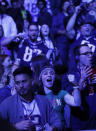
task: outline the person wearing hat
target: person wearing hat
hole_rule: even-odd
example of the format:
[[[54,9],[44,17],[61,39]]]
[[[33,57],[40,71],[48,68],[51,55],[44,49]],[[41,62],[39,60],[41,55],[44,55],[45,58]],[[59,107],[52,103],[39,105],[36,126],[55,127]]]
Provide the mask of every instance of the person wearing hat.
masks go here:
[[[15,86],[17,93],[11,97],[10,97],[4,101],[0,104],[0,116],[4,119],[8,120],[17,130],[38,131],[46,130],[47,131],[51,131],[57,129],[57,130],[61,130],[61,122],[55,111],[53,110],[51,105],[45,97],[46,96],[36,95],[35,94],[35,88],[33,84],[34,75],[30,68],[31,67],[18,67],[13,73],[14,78],[15,82]]]
[[[39,79],[41,83],[42,93],[46,95],[46,97],[53,107],[53,108],[59,116],[62,122],[62,127],[64,131],[65,129],[65,127],[66,123],[65,125],[64,114],[64,107],[66,103],[71,106],[80,106],[81,102],[79,87],[79,86],[74,85],[73,88],[73,96],[68,93],[67,91],[63,90],[60,89],[60,82],[59,82],[57,78],[56,80],[56,74],[54,68],[50,65],[42,65],[40,71]]]

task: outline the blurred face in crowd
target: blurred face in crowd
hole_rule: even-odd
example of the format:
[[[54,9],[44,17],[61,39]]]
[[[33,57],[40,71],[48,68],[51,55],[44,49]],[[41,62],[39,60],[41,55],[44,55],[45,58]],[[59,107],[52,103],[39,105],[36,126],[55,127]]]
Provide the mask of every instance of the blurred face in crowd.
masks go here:
[[[91,64],[92,53],[91,49],[87,46],[84,46],[80,47],[80,48],[79,52],[80,50],[80,54],[79,58],[80,64],[84,65],[85,66],[90,66]]]
[[[38,6],[39,9],[43,9],[44,8],[44,4],[43,1],[39,1]]]
[[[19,74],[17,75],[16,75],[14,79],[15,81],[15,88],[19,95],[23,97],[28,95],[31,90],[32,86],[32,80],[30,76],[26,74]]]
[[[41,26],[41,32],[43,36],[48,36],[49,34],[49,26],[45,24]]]
[[[15,8],[19,8],[20,6],[19,2],[17,1],[13,1],[12,3],[12,7]]]
[[[35,25],[30,25],[28,30],[28,34],[29,38],[33,41],[36,41],[38,36],[38,27]]]
[[[62,9],[63,11],[67,11],[68,7],[70,6],[70,2],[67,1],[63,3]]]
[[[44,87],[47,88],[51,89],[53,85],[55,78],[55,73],[53,69],[51,68],[45,68],[42,72],[41,79]]]
[[[82,25],[80,30],[82,35],[85,36],[90,36],[91,32],[92,34],[93,26],[89,24],[84,24]]]
[[[68,7],[67,11],[70,16],[72,16],[75,11],[75,6],[72,5]]]
[[[10,57],[11,56],[7,56],[4,60],[2,64],[3,64],[4,68],[7,68],[12,66],[12,61]]]
[[[88,8],[91,9],[95,9],[96,11],[96,1],[95,0],[92,2],[90,2]]]

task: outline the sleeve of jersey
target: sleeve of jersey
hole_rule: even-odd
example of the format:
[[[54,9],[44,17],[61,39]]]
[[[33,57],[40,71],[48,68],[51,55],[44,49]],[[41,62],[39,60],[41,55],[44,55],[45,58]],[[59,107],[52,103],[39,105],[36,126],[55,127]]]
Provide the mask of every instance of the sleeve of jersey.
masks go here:
[[[60,94],[61,98],[64,98],[65,95],[69,93],[68,92],[64,90],[61,90],[59,94]]]

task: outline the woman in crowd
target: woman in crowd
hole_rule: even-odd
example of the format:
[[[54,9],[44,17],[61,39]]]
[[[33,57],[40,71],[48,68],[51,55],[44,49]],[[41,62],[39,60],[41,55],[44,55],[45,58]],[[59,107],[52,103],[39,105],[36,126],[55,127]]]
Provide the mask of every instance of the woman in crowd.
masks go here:
[[[42,24],[40,29],[40,33],[41,39],[43,42],[45,46],[48,46],[46,47],[50,49],[50,58],[53,63],[58,55],[58,51],[54,44],[54,43],[50,30],[50,26],[49,28],[48,24]]]
[[[18,61],[16,60],[13,65],[13,62],[10,56],[6,55],[2,55],[1,57],[0,55],[1,62],[0,62],[2,66],[2,69],[3,71],[1,75],[0,86],[1,90],[0,88],[0,103],[6,98],[16,93],[14,86],[14,83],[13,74],[12,74],[15,69],[19,66],[20,62],[18,59]]]
[[[39,64],[39,70],[40,72],[39,77],[39,81],[38,94],[42,94],[47,96],[45,97],[47,97],[49,101],[52,105],[54,109],[60,117],[62,122],[62,128],[65,129],[66,127],[66,125],[64,117],[65,117],[64,114],[65,114],[64,111],[65,104],[67,104],[71,106],[80,106],[81,102],[80,97],[80,93],[79,88],[78,86],[74,86],[73,90],[73,94],[75,95],[72,96],[67,92],[63,90],[61,90],[60,81],[57,80],[56,77],[55,71],[53,67],[47,62],[49,61],[45,61],[45,63],[41,61],[41,64]],[[69,111],[65,112],[67,113],[66,116],[69,115]],[[70,117],[69,120],[66,121],[68,122],[70,121]],[[36,71],[36,66],[35,69]],[[33,68],[34,70],[34,67]]]
[[[51,35],[49,26],[47,24],[43,24],[42,26],[41,24],[41,27],[40,31],[41,37],[44,42],[45,45],[50,49],[54,49],[54,45],[51,38]]]

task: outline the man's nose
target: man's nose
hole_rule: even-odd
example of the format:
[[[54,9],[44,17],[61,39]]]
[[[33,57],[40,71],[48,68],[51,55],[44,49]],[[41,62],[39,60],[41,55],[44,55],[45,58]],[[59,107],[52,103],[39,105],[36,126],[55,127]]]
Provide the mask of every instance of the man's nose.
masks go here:
[[[24,87],[23,86],[23,83],[22,82],[19,84],[20,88]]]

